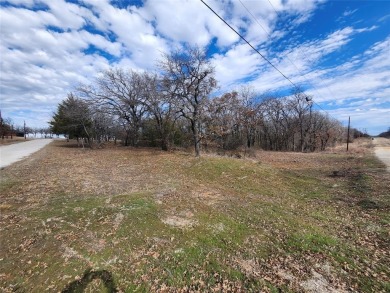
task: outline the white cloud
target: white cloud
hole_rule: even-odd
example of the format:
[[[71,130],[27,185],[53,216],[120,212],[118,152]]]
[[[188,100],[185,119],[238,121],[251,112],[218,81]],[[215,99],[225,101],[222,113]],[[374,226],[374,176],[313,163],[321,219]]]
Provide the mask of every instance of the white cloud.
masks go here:
[[[29,115],[24,109],[33,109],[30,117],[40,115],[46,121],[57,104],[80,82],[87,82],[110,65],[130,67],[136,70],[151,70],[162,53],[179,47],[185,42],[195,45],[205,46],[215,42],[218,49],[211,58],[216,70],[216,76],[223,91],[235,88],[244,82],[251,84],[258,90],[263,92],[292,86],[281,75],[248,46],[204,5],[198,0],[147,0],[140,6],[131,5],[116,7],[108,0],[80,0],[81,5],[60,0],[14,0],[6,2],[23,7],[0,6],[1,27],[0,60],[1,69],[0,84],[2,96],[0,101],[3,114],[10,113],[14,116]],[[359,34],[372,32],[380,28],[376,26],[357,28],[350,26],[339,28],[321,38],[308,40],[302,43],[291,42],[282,50],[275,51],[274,42],[291,35],[295,36],[297,26],[309,20],[325,0],[279,0],[253,1],[241,0],[245,7],[238,0],[206,0],[208,4],[230,24],[241,32],[266,57],[296,84],[313,84],[317,89],[307,91],[313,94],[318,102],[337,103],[342,106],[349,104],[365,113],[365,106],[369,106],[383,116],[386,111],[379,111],[384,104],[389,102],[390,62],[386,52],[389,48],[389,39],[376,43],[369,49],[334,67],[319,67],[325,59],[343,49]],[[34,3],[39,3],[48,9],[34,10]],[[344,13],[344,17],[357,12],[348,8]],[[114,57],[105,59],[106,53]],[[354,112],[351,106],[348,113]]]
[[[46,3],[49,7],[50,11],[58,21],[60,27],[66,29],[80,29],[87,23],[83,16],[85,10],[79,6],[75,4],[66,2],[62,0],[56,0],[54,1],[46,1]]]
[[[0,10],[0,16],[2,24],[1,26],[2,36],[9,36],[13,33],[19,34],[33,27],[38,28],[43,28],[47,25],[59,25],[58,20],[51,13],[44,11],[34,11],[22,8],[6,7],[2,7]]]
[[[345,108],[338,108],[337,110],[333,110],[329,111],[332,116],[343,122],[344,126],[347,126],[348,121],[348,117],[351,117],[351,125],[352,127],[362,131],[367,130],[370,135],[376,135],[387,130],[386,126],[390,125],[390,108],[368,108],[364,107],[360,108],[360,111],[356,111],[356,107],[347,107]]]
[[[208,44],[211,38],[210,34],[205,26],[205,19],[203,15],[207,12],[200,1],[185,1],[183,4],[173,0],[169,0],[165,1],[147,1],[145,5],[145,9],[148,10],[150,14],[154,16],[157,31],[165,37],[177,42],[187,42],[191,44],[197,44],[201,46],[204,46]]]
[[[93,10],[99,14],[100,20],[101,22],[105,23],[105,27],[116,36],[117,42],[123,43],[123,49],[126,51],[123,56],[130,56],[135,66],[139,67],[152,68],[155,64],[156,59],[160,57],[161,52],[168,52],[168,42],[162,38],[156,33],[154,28],[143,8],[138,8],[130,5],[127,9],[122,9],[112,6],[108,2],[88,1],[94,5]]]
[[[228,51],[224,54],[215,54],[213,57],[212,62],[216,69],[216,77],[220,84],[223,89],[229,89],[237,85],[241,79],[245,78],[252,75],[256,73],[256,71],[260,66],[264,65],[264,62],[259,55],[253,53],[253,50],[246,44],[240,44],[235,46]]]
[[[278,87],[292,86],[284,77],[265,61],[246,44],[233,47],[223,55],[217,53],[212,60],[216,67],[217,77],[222,87],[230,87],[240,82],[242,78],[252,76],[252,84],[260,91],[266,91],[274,89]],[[320,73],[311,72],[313,65],[319,62],[321,58],[337,50],[349,42],[350,38],[355,32],[354,28],[349,27],[335,31],[322,40],[310,41],[278,53],[276,57],[272,58],[266,51],[261,50],[263,55],[284,74],[296,83],[305,82],[307,78],[312,77]],[[310,72],[309,76],[302,77],[301,75],[306,75]]]
[[[195,0],[186,0],[178,2],[177,0],[167,0],[163,1],[155,0],[150,0],[145,2],[145,6],[139,9],[139,13],[143,15],[155,25],[156,32],[163,37],[175,43],[187,43],[194,45],[207,46],[215,36],[217,39],[217,44],[222,47],[230,45],[237,41],[240,38],[233,32],[205,6],[201,1]],[[223,17],[228,18],[225,13],[232,4],[228,1],[216,1],[212,0],[206,2]]]
[[[8,0],[6,1],[10,3],[10,4],[17,5],[22,5],[28,7],[32,7],[35,3],[37,1],[33,0]],[[4,1],[0,1],[0,3],[2,2]]]
[[[344,101],[356,98],[373,98],[382,96],[384,92],[390,92],[390,57],[388,53],[388,49],[390,45],[390,38],[376,44],[365,52],[356,58],[352,65],[348,62],[346,67],[344,63],[332,69],[335,74],[330,77],[326,77],[325,75],[319,75],[318,78],[322,80],[323,88],[319,88],[319,91],[325,92],[326,88],[328,88],[335,93],[339,100]],[[387,100],[382,100],[382,102],[389,101],[390,96],[388,96]],[[354,66],[354,70],[350,70],[350,66]],[[323,101],[328,100],[331,98],[324,98]]]
[[[353,9],[355,10],[346,10],[343,14],[344,17],[354,14],[358,9]]]
[[[278,58],[272,58],[271,62],[279,68],[282,72],[293,80],[295,84],[308,84],[308,94],[314,95],[316,103],[334,103],[341,110],[330,111],[332,115],[340,119],[344,119],[353,113],[356,108],[360,109],[359,114],[354,114],[359,122],[355,123],[356,127],[362,128],[363,126],[375,134],[382,130],[374,125],[389,124],[390,110],[390,55],[388,54],[390,46],[390,38],[375,44],[365,52],[354,56],[349,60],[333,68],[318,68],[313,70],[313,67],[328,55],[337,51],[351,41],[356,34],[372,30],[371,28],[355,29],[351,27],[346,27],[330,34],[324,39],[307,42],[278,54]],[[230,49],[225,55],[215,55],[213,61],[217,69],[217,77],[221,83],[221,87],[230,89],[239,84],[244,77],[253,76],[249,83],[259,92],[263,93],[293,86],[278,72],[264,61],[256,60],[257,55],[245,44]],[[374,115],[375,119],[370,120]]]

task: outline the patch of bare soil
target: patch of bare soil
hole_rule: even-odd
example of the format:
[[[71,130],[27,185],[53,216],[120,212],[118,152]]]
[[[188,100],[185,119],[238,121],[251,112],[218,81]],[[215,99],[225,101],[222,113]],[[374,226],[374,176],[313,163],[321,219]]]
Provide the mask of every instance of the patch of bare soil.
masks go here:
[[[216,205],[221,202],[224,201],[224,197],[219,191],[215,190],[211,190],[211,189],[204,186],[201,186],[195,190],[192,191],[191,196],[193,198],[199,201],[211,206]]]
[[[331,292],[334,293],[341,293],[348,292],[346,284],[342,282],[336,277],[334,269],[329,263],[315,263],[312,268],[305,265],[302,261],[290,256],[286,257],[280,257],[277,259],[273,259],[266,263],[264,263],[257,259],[251,259],[235,258],[234,262],[249,278],[261,278],[274,284],[278,284],[281,286],[287,286],[296,292],[325,293]]]
[[[0,291],[41,292],[45,290],[58,292],[66,288],[73,288],[83,280],[89,280],[102,269],[111,273],[118,291],[180,292],[268,292],[289,290],[295,292],[384,292],[389,281],[389,230],[387,201],[390,182],[386,182],[380,165],[370,155],[370,149],[348,153],[335,151],[324,153],[304,154],[300,153],[258,152],[255,158],[248,159],[207,157],[196,159],[183,153],[167,153],[150,149],[135,149],[111,146],[96,150],[81,149],[62,142],[55,142],[27,159],[0,171],[0,234],[7,237],[0,237]],[[98,279],[89,284],[91,292],[103,285]]]
[[[115,218],[113,222],[113,229],[116,231],[119,227],[124,219],[124,217],[123,213],[120,212],[115,215]]]
[[[196,219],[195,220],[194,215],[192,212],[188,211],[183,211],[178,213],[176,214],[178,215],[172,215],[162,218],[162,222],[166,224],[167,225],[175,227],[184,229],[187,228],[191,228],[197,225],[198,223]]]
[[[301,287],[306,291],[304,292],[317,293],[339,293],[348,292],[346,291],[337,289],[332,287],[332,286],[327,280],[324,276],[314,270],[312,270],[312,274],[311,278],[310,278],[305,281],[300,283]]]

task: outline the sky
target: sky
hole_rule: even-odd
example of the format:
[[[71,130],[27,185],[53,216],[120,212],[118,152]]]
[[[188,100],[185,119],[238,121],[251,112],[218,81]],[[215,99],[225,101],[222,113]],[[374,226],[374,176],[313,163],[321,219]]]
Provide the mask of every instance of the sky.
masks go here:
[[[250,47],[199,0],[151,0],[141,1],[111,0],[0,0],[0,109],[3,118],[10,117],[15,125],[22,125],[24,120],[29,127],[45,127],[61,101],[79,85],[91,83],[103,71],[111,67],[118,67],[140,71],[153,71],[162,55],[181,48],[186,44],[204,48],[213,64],[218,85],[215,95],[249,86],[260,94],[290,93],[292,84]],[[290,0],[203,0],[251,43],[254,47],[289,79],[314,98],[314,108],[339,120],[346,126],[350,115],[352,127],[376,135],[390,128],[390,1]]]

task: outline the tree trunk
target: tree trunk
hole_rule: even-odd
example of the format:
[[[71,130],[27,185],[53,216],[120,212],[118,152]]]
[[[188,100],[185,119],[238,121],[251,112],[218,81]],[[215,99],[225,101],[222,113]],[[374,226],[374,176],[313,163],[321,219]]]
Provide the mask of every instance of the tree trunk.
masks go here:
[[[196,126],[196,122],[192,120],[191,121],[191,126],[193,134],[194,144],[195,152],[195,156],[198,157],[200,156],[200,145],[199,132],[197,127]]]
[[[126,130],[126,134],[125,139],[124,146],[128,146],[129,144],[129,134],[128,130]]]
[[[169,149],[169,144],[167,139],[165,138],[163,138],[161,142],[161,149],[164,151],[168,151]]]
[[[195,134],[195,156],[198,157],[200,156],[200,142],[198,138],[198,134]]]
[[[139,139],[138,128],[134,129],[134,130],[132,134],[131,145],[135,147],[138,147],[139,145]]]
[[[162,122],[162,120],[158,119],[157,115],[156,117],[157,129],[161,137],[161,149],[164,151],[168,151],[170,147],[169,137],[170,135],[169,130],[167,130],[164,126]]]

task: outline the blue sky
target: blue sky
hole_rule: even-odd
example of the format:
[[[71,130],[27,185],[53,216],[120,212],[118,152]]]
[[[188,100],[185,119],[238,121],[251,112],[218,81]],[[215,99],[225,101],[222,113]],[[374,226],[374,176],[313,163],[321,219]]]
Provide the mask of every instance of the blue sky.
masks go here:
[[[91,82],[100,72],[111,66],[117,66],[139,70],[155,70],[156,62],[162,54],[181,47],[186,43],[205,47],[214,66],[219,86],[218,93],[239,89],[243,85],[252,86],[258,93],[288,93],[291,89],[291,84],[237,36],[199,0],[151,0],[147,1],[105,0],[0,0],[0,66],[0,107],[3,117],[9,117],[18,125],[22,125],[24,120],[31,127],[46,126],[57,106],[78,84]],[[227,1],[205,0],[208,4],[288,77],[308,92],[320,107],[345,125],[351,115],[352,126],[375,135],[390,128],[390,1],[265,0],[237,0]]]

